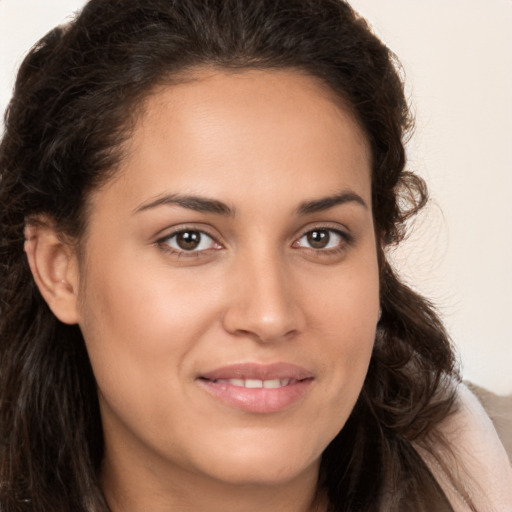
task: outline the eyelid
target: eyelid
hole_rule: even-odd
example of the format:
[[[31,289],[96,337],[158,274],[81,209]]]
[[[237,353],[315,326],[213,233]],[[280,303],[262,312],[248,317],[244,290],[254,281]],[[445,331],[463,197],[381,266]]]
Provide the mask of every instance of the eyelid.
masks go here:
[[[154,243],[159,246],[164,250],[180,255],[187,256],[198,256],[202,253],[223,248],[223,244],[218,241],[218,237],[212,234],[209,230],[202,227],[187,225],[179,225],[181,226],[176,226],[167,231],[164,235],[158,237]],[[211,239],[213,243],[219,247],[204,249],[186,251],[188,250],[171,247],[168,241],[179,234],[187,231],[199,233]]]
[[[313,231],[318,230],[324,230],[333,231],[338,233],[348,238],[353,238],[349,228],[339,223],[333,222],[325,222],[319,221],[321,222],[309,224],[301,229],[298,234],[297,239]]]
[[[354,241],[354,237],[347,228],[343,228],[338,224],[332,224],[318,223],[320,224],[315,224],[302,229],[300,235],[295,238],[292,245],[293,246],[297,243],[304,237],[310,233],[317,230],[320,231],[327,231],[332,232],[341,237],[344,241],[343,246],[352,244]],[[334,251],[340,250],[341,247],[316,249],[312,247],[295,247],[303,249],[302,248],[317,252],[328,253]]]

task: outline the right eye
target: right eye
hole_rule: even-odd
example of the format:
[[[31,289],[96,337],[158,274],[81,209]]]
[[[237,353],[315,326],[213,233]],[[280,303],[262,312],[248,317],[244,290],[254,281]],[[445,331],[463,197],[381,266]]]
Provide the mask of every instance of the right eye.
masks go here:
[[[200,230],[188,229],[183,229],[163,238],[158,241],[159,244],[165,246],[174,252],[187,253],[195,253],[211,249],[219,249],[221,247],[211,236]]]

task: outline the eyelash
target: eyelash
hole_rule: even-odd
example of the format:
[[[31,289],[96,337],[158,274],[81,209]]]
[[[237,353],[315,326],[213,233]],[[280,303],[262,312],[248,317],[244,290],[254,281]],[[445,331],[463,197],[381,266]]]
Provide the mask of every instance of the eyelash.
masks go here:
[[[201,229],[183,227],[157,240],[156,244],[163,250],[179,257],[199,257],[206,252],[210,252],[212,250],[219,250],[222,246],[216,240],[214,236]],[[178,248],[174,248],[169,245],[170,240],[181,234],[185,234],[186,233],[196,233],[200,235],[200,245],[203,241],[201,238],[205,236],[211,239],[212,243],[219,246],[217,247],[198,250],[187,250]]]
[[[157,240],[156,244],[163,250],[179,257],[199,257],[213,250],[219,250],[223,247],[212,235],[205,231],[197,228],[191,228],[183,227]],[[322,225],[307,229],[293,242],[292,247],[297,249],[302,248],[306,250],[311,251],[322,256],[327,256],[337,254],[346,250],[347,246],[353,244],[354,240],[352,235],[337,228]],[[202,237],[206,236],[211,239],[211,244],[217,245],[218,247],[209,248],[197,250],[189,250],[171,247],[169,241],[181,234],[194,233],[198,234]],[[327,248],[302,247],[297,245],[301,240],[314,232],[328,232],[331,237],[332,233],[341,239],[336,247]],[[203,242],[200,237],[199,245]]]
[[[322,225],[310,228],[301,235],[292,245],[294,246],[299,243],[302,239],[315,232],[325,232],[329,233],[329,237],[331,238],[333,234],[341,239],[335,247],[318,249],[313,247],[305,247],[303,248],[314,252],[317,254],[325,257],[341,253],[347,249],[347,247],[353,244],[354,240],[353,236],[347,232],[336,228]]]

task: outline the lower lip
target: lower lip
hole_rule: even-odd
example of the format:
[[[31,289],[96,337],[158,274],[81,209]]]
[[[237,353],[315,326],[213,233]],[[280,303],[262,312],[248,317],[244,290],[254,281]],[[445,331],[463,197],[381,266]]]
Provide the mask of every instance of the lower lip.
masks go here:
[[[247,412],[265,414],[277,412],[284,410],[301,400],[308,390],[314,379],[306,379],[278,388],[249,388],[238,386],[223,382],[216,382],[211,380],[201,379],[197,380],[205,390],[228,406]]]

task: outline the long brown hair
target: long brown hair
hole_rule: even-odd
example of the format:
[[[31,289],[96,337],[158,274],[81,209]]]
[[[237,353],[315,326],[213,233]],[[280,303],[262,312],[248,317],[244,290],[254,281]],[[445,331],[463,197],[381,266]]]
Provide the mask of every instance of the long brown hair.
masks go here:
[[[91,0],[71,24],[55,29],[37,43],[23,62],[5,118],[6,129],[0,148],[0,506],[2,511],[72,511],[103,512],[109,510],[98,481],[104,445],[94,377],[79,327],[62,324],[52,314],[36,288],[23,253],[25,222],[40,213],[52,218],[60,232],[79,241],[87,225],[87,198],[90,191],[111,177],[122,157],[123,146],[145,97],[160,83],[169,83],[185,69],[206,64],[224,68],[300,69],[322,80],[350,107],[366,134],[372,151],[372,187],[373,213],[379,245],[381,300],[382,312],[369,371],[359,399],[346,425],[323,453],[320,482],[326,489],[333,511],[408,510],[445,510],[447,500],[411,443],[430,448],[435,441],[436,425],[452,411],[454,400],[449,381],[455,377],[454,358],[446,332],[430,303],[402,283],[387,260],[385,248],[403,239],[406,220],[424,206],[428,196],[422,179],[406,171],[403,141],[412,125],[397,60],[345,1],[336,0]]]

